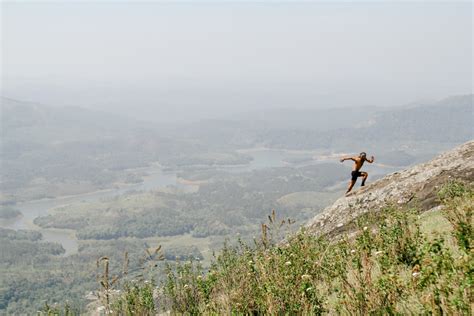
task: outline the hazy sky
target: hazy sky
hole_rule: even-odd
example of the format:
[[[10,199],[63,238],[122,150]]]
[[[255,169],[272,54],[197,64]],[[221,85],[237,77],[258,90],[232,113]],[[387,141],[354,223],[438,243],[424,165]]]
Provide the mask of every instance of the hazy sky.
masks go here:
[[[406,103],[419,99],[433,99],[472,92],[472,3],[398,2],[310,2],[274,1],[255,1],[216,2],[192,1],[171,4],[164,1],[133,2],[92,1],[39,3],[35,1],[2,4],[2,96],[59,105],[78,105],[118,111],[132,115],[157,119],[203,117],[213,114],[229,114],[241,109],[277,107],[308,107],[354,105],[390,105]]]

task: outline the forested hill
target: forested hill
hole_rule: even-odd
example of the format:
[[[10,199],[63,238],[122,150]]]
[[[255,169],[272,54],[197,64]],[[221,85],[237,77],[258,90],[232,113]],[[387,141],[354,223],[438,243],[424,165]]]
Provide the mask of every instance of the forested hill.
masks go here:
[[[370,108],[350,108],[330,111],[332,115],[340,118],[329,121],[334,122],[331,129],[319,130],[317,126],[326,126],[327,122],[322,122],[328,117],[325,112],[323,116],[316,112],[303,114],[313,119],[314,129],[304,126],[287,128],[283,123],[280,127],[267,128],[259,130],[257,139],[267,146],[278,148],[306,149],[313,148],[327,148],[343,150],[357,150],[362,147],[379,152],[394,148],[405,149],[412,147],[417,147],[421,143],[453,144],[465,142],[473,138],[474,132],[472,128],[473,112],[473,94],[449,97],[433,103],[417,103],[409,106],[385,108],[376,107]],[[298,112],[287,116],[294,121]],[[298,142],[293,141],[298,138]]]

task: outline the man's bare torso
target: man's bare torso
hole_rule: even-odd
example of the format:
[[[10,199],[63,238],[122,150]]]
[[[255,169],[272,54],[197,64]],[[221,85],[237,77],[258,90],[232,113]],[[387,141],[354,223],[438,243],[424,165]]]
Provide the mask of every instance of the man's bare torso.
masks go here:
[[[361,157],[356,157],[358,158],[354,158],[354,162],[353,171],[359,171],[362,167],[366,159]]]

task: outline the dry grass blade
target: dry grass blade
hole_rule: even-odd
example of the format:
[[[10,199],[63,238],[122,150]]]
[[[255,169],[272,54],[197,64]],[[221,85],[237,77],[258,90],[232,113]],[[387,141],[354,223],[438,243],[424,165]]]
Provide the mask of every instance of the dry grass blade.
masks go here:
[[[161,245],[160,245],[155,249],[154,254],[156,255],[161,249]]]

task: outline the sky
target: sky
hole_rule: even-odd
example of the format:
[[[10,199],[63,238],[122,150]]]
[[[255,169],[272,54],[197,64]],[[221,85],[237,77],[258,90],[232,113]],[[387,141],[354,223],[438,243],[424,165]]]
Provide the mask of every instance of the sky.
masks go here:
[[[162,121],[184,120],[209,117],[231,116],[240,111],[275,108],[307,108],[374,105],[387,106],[404,104],[419,100],[434,100],[452,95],[472,93],[472,2],[389,2],[259,1],[220,1],[202,1],[54,1],[50,2],[30,1],[2,2],[1,62],[1,94],[7,97],[59,106],[81,106],[120,113],[134,117]]]

